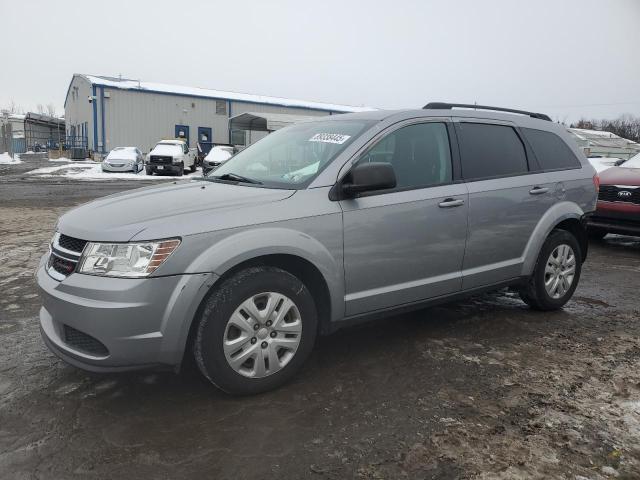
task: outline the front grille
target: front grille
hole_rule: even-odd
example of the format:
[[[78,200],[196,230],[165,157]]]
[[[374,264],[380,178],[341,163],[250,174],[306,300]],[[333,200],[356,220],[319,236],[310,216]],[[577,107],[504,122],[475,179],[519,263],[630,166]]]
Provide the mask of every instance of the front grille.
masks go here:
[[[601,185],[599,191],[598,199],[602,201],[613,202],[619,202],[640,204],[640,188],[636,187],[627,188],[625,187],[620,187],[612,185]],[[629,194],[621,193],[619,192],[629,192]]]
[[[65,324],[64,326],[64,341],[69,345],[79,350],[92,355],[99,356],[107,356],[109,353],[107,347],[98,340],[93,337]]]
[[[63,248],[67,250],[73,251],[79,253],[81,253],[88,242],[84,240],[79,239],[67,236],[61,233],[58,240],[58,245]]]
[[[67,276],[71,274],[75,269],[76,263],[63,258],[59,257],[52,253],[49,258],[49,267],[62,275]]]
[[[173,157],[169,156],[156,156],[154,155],[150,157],[149,163],[152,165],[171,165],[173,160]]]

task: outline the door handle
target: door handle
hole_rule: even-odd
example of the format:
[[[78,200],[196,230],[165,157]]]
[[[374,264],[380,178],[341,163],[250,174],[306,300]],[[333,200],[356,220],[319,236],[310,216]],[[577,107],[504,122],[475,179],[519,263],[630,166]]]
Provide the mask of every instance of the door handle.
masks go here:
[[[448,208],[461,206],[464,204],[464,200],[451,198],[448,198],[438,204],[439,208]]]
[[[529,192],[532,195],[538,195],[542,194],[547,193],[549,189],[545,187],[534,186]]]

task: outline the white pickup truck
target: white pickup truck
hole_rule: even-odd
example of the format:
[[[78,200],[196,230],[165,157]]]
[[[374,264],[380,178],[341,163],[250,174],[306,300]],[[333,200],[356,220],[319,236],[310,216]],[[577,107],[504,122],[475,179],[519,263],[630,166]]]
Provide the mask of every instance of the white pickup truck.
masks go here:
[[[153,173],[173,173],[182,176],[187,167],[192,172],[196,172],[196,154],[195,149],[189,149],[188,145],[185,140],[178,139],[173,140],[162,140],[148,153],[145,168],[147,175],[153,175]]]

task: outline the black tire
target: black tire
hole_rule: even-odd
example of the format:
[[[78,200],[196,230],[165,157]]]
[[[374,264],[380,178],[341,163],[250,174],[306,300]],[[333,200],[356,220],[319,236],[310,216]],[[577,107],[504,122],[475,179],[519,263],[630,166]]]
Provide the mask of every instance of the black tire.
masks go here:
[[[522,288],[519,292],[521,299],[533,309],[545,311],[556,310],[562,308],[571,298],[579,282],[582,264],[582,254],[578,241],[570,232],[563,230],[554,230],[547,238],[540,251],[533,273],[529,279],[526,286]],[[549,295],[545,287],[545,269],[547,261],[555,248],[562,244],[568,245],[572,248],[576,258],[575,265],[575,272],[572,284],[562,297],[556,299]]]
[[[190,166],[190,171],[191,173],[195,173],[197,168],[197,166],[195,162]]]
[[[243,395],[256,394],[274,389],[285,383],[299,370],[312,351],[315,341],[318,322],[317,311],[313,297],[307,288],[297,277],[286,271],[275,267],[265,266],[257,266],[240,271],[222,282],[205,301],[194,338],[193,351],[196,362],[202,374],[220,389],[230,394]],[[235,371],[226,360],[223,348],[223,341],[228,320],[241,303],[255,295],[269,291],[284,294],[294,302],[300,313],[302,324],[301,340],[293,357],[281,370],[261,378],[252,378],[246,377]]]
[[[145,167],[146,175],[153,175],[153,171],[151,167]]]
[[[177,174],[179,176],[183,176],[184,174],[184,163],[182,162],[179,167]]]
[[[608,233],[605,229],[600,228],[596,227],[588,227],[587,232],[590,239],[593,240],[598,241],[603,239]]]

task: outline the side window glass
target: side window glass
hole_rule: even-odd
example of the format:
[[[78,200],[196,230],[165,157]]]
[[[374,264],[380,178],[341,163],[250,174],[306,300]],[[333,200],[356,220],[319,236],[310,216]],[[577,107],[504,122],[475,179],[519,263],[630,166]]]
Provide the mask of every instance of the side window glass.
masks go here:
[[[527,128],[522,128],[521,130],[531,146],[540,165],[543,170],[550,170],[567,169],[580,167],[579,161],[567,144],[557,135],[551,132]]]
[[[524,174],[528,172],[528,165],[524,145],[514,129],[510,126],[489,124],[461,122],[458,127],[463,179],[469,181],[495,177]]]
[[[432,122],[412,125],[398,129],[384,137],[365,152],[356,163],[369,162],[383,162],[392,164],[396,176],[397,184],[397,189],[416,188],[448,183],[452,182],[452,168],[450,144],[446,125],[442,123]]]

